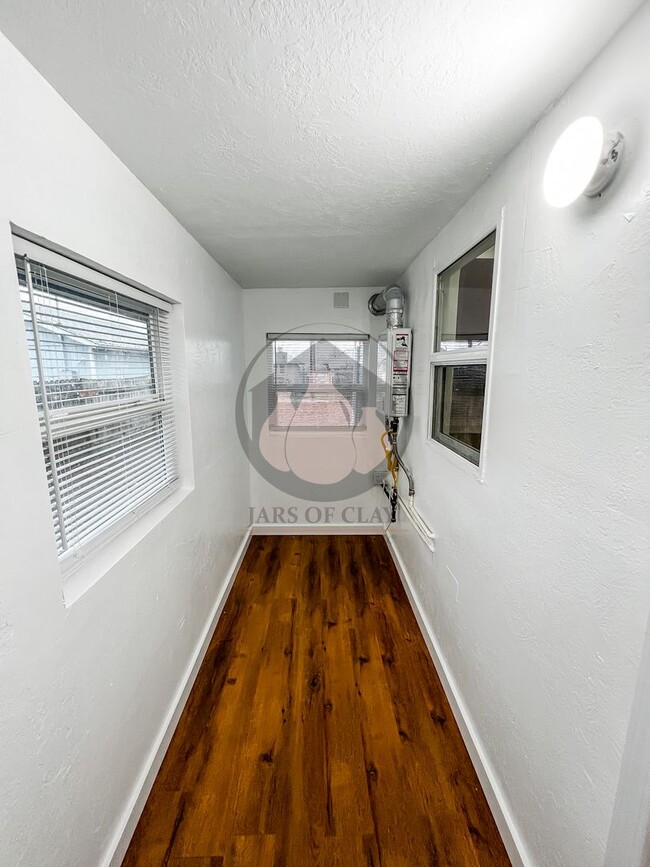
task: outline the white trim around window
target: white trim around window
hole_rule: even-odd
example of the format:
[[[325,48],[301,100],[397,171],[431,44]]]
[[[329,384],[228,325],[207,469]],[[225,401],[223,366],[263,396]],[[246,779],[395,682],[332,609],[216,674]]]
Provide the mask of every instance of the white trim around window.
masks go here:
[[[435,266],[433,276],[433,299],[429,370],[429,393],[426,442],[442,453],[457,466],[472,473],[477,479],[482,480],[485,474],[489,437],[489,428],[492,362],[497,331],[497,314],[501,271],[500,264],[505,211],[504,207],[496,220],[488,224],[464,244],[445,257],[443,267]],[[479,341],[477,346],[441,349],[436,348],[439,311],[440,276],[488,238],[494,233],[494,260],[487,340]],[[480,448],[478,452],[439,432],[434,436],[434,424],[436,413],[440,411],[440,386],[436,387],[437,370],[444,367],[475,366],[485,367],[485,379]]]
[[[23,237],[14,235],[14,250],[43,449],[57,551],[65,580],[92,555],[180,489],[181,475],[177,434],[177,407],[171,343],[171,316],[173,304],[132,284]],[[86,588],[75,590],[75,599]]]

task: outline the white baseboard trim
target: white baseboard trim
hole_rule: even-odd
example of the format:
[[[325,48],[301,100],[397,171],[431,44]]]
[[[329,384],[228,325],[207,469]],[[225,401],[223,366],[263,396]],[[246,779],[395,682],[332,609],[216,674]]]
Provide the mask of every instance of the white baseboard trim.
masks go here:
[[[132,793],[112,839],[101,862],[101,867],[120,867],[146,802],[203,660],[234,581],[249,544],[252,530],[248,528],[230,566],[222,589],[207,619],[205,626],[157,736],[143,765],[142,771],[133,789]]]
[[[471,716],[433,630],[408,577],[408,572],[401,556],[392,538],[385,534],[387,544],[446,695],[500,833],[513,867],[536,867],[527,850],[518,829],[508,800],[503,791],[496,772],[488,756],[476,726]]]
[[[384,535],[384,525],[377,523],[327,524],[323,523],[307,524],[288,524],[256,523],[251,526],[251,535]]]

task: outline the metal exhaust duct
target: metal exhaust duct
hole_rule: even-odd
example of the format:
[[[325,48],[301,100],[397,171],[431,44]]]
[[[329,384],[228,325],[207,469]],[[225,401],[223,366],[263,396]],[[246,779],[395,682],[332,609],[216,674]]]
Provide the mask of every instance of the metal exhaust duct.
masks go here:
[[[387,319],[386,324],[388,328],[402,327],[403,323],[404,299],[404,294],[401,288],[396,284],[389,284],[382,292],[373,294],[368,301],[368,308],[373,315],[378,316],[386,315]]]

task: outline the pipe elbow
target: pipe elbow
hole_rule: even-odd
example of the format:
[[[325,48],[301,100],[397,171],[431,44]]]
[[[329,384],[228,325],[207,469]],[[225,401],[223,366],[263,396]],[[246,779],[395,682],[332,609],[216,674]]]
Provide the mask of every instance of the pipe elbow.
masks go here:
[[[385,289],[378,293],[373,294],[368,301],[368,307],[371,313],[376,316],[382,316],[387,314],[401,312],[404,307],[404,292],[398,284],[393,283],[388,285]]]

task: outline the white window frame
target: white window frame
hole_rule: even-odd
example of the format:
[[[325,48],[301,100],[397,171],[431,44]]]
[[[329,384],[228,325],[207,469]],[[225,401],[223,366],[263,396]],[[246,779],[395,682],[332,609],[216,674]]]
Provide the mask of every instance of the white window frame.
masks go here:
[[[67,274],[76,279],[87,282],[171,314],[175,306],[172,301],[162,296],[110,272],[84,264],[82,258],[72,254],[61,253],[33,241],[15,231],[12,237],[15,255],[21,257],[26,255],[31,261]],[[129,513],[120,517],[85,540],[71,546],[58,556],[62,574],[66,580],[97,551],[122,534],[133,538],[131,533],[125,533],[129,527],[154,510],[164,501],[170,499],[170,509],[176,504],[171,502],[172,495],[177,494],[182,487],[182,464],[180,452],[181,444],[177,436],[176,445],[177,476],[164,487],[133,508]],[[79,581],[70,594],[65,596],[66,604],[71,604],[100,576],[96,573],[90,581]],[[176,386],[174,382],[170,399],[174,427],[178,427]],[[104,557],[108,565],[114,562],[113,557]],[[176,378],[174,370],[171,374]]]
[[[444,265],[434,264],[432,300],[432,323],[429,366],[429,386],[426,442],[462,469],[468,470],[481,481],[485,475],[489,428],[489,408],[491,392],[491,372],[495,341],[496,317],[498,303],[500,276],[500,256],[505,209],[503,209],[498,220],[488,223],[470,240],[455,248],[453,252],[444,259]],[[494,244],[494,261],[489,321],[488,340],[476,347],[458,349],[436,350],[439,302],[440,277],[447,269],[494,233],[495,237]],[[451,439],[449,443],[432,435],[436,411],[436,390],[435,385],[436,369],[445,366],[455,367],[461,365],[486,365],[486,376],[481,433],[481,445],[477,463],[469,453],[472,449],[463,449],[463,444]]]

